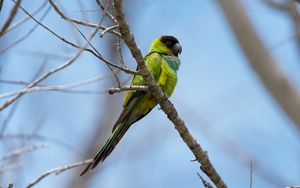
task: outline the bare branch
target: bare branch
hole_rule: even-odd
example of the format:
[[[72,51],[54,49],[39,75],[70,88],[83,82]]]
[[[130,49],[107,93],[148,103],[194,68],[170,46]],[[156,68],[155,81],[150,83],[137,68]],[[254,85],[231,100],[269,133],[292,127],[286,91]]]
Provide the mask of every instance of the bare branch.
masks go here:
[[[1,11],[3,3],[3,0],[0,0],[0,11]]]
[[[26,93],[27,91],[28,90],[34,87],[42,81],[46,79],[53,74],[61,70],[62,70],[70,65],[75,62],[75,60],[79,57],[82,52],[86,47],[89,43],[86,43],[85,46],[81,47],[80,49],[74,57],[66,62],[66,63],[59,66],[51,70],[38,78],[31,83],[26,87],[19,92],[21,93],[19,93],[12,98],[10,99],[0,106],[0,111],[4,109],[15,101],[20,97]],[[99,28],[96,28],[94,32],[90,36],[88,41],[90,41],[95,35],[97,33]]]
[[[41,175],[36,179],[28,184],[25,188],[29,188],[34,186],[46,177],[52,174],[53,174],[57,175],[67,170],[77,167],[82,166],[88,164],[92,162],[92,159],[87,159],[89,160],[86,160],[70,164],[55,168],[47,171]]]
[[[288,11],[286,10],[290,7],[287,6],[286,2],[276,2],[273,0],[265,0],[266,3],[275,8],[281,10]]]
[[[84,154],[72,146],[67,143],[57,139],[41,135],[37,134],[7,134],[3,135],[0,135],[0,140],[4,141],[7,140],[16,139],[20,139],[24,140],[29,138],[32,139],[45,141],[54,143],[55,144],[71,151],[82,156],[84,156]],[[2,170],[0,168],[0,174]]]
[[[97,89],[99,90],[93,89],[75,89],[58,86],[35,86],[35,87],[28,89],[27,89],[25,93],[37,92],[48,91],[53,91],[66,93],[81,94],[107,94],[109,91],[109,89]],[[5,93],[1,95],[0,94],[0,98],[4,98],[16,95],[23,92],[21,91],[23,90],[19,90],[17,91],[16,91]]]
[[[10,120],[13,116],[16,110],[18,105],[19,105],[19,101],[17,101],[10,110],[10,111],[6,117],[5,118],[1,127],[0,132],[0,136],[3,136],[4,132],[5,131],[7,126],[10,121]],[[44,68],[44,67],[46,63],[46,61],[43,61],[36,73],[34,74],[31,80],[33,80],[39,76]],[[26,84],[27,85],[30,83]],[[0,82],[1,84],[1,80]]]
[[[112,26],[108,28],[107,28],[100,33],[99,35],[102,39],[105,34],[106,33],[110,31],[111,30],[115,29],[119,27],[118,25],[114,25],[116,26]]]
[[[15,162],[17,163],[14,163],[3,166],[0,167],[0,174],[7,173],[9,171],[15,170],[23,166],[24,166],[24,164],[19,162]],[[1,185],[0,187],[1,188]]]
[[[46,144],[39,144],[39,145],[23,146],[25,147],[18,148],[6,154],[1,157],[0,156],[0,161],[3,160],[5,160],[16,157],[25,153],[27,153],[38,149],[42,149],[48,147],[48,145]]]
[[[116,45],[115,43],[116,47],[117,45],[117,50],[119,54],[120,60],[120,64],[123,66],[125,66],[124,60],[122,52],[122,46],[121,46],[124,42],[125,41],[121,41],[119,38]]]
[[[52,0],[48,0],[49,2],[58,14],[64,19],[77,24],[86,26],[95,28],[99,25],[96,24],[93,24],[91,23],[78,20],[71,18],[65,15],[57,6]],[[121,37],[120,33],[119,33],[112,29],[111,29],[107,31],[119,37]],[[108,28],[101,25],[100,24],[99,28],[105,30],[109,29]]]
[[[37,22],[31,29],[20,38],[9,45],[3,49],[0,49],[0,55],[12,47],[18,44],[24,40],[32,34],[33,32],[39,25]],[[46,16],[50,10],[51,8],[51,6],[49,6],[49,7],[46,11],[42,16],[40,19],[41,22]]]
[[[111,76],[112,76],[112,73],[107,73],[100,76],[93,77],[88,79],[78,81],[67,84],[61,85],[48,85],[38,84],[34,87],[30,89],[27,90],[27,93],[31,92],[42,91],[58,91],[72,93],[83,93],[98,94],[102,94],[106,93],[110,90],[109,89],[95,90],[71,90],[74,88],[94,83],[102,80]],[[29,82],[21,81],[1,80],[0,79],[0,83],[14,84],[19,85],[28,85],[31,83]],[[5,93],[0,94],[0,99],[5,98],[16,95],[22,91],[18,90],[17,91],[13,91]],[[119,70],[115,71],[118,72],[118,71]]]
[[[135,90],[144,91],[148,91],[148,87],[147,86],[139,85],[132,85],[128,86],[124,86],[120,88],[109,88],[108,90],[109,94],[120,93],[120,92],[129,91],[137,91]]]
[[[181,137],[191,150],[194,154],[196,158],[202,166],[202,169],[214,183],[218,188],[223,188],[227,187],[226,185],[214,168],[209,159],[207,154],[192,136],[189,131],[185,125],[184,121],[179,117],[177,112],[173,104],[169,101],[167,96],[163,92],[156,82],[152,75],[150,73],[146,66],[142,55],[136,44],[133,36],[130,32],[130,30],[125,18],[122,8],[122,0],[114,0],[114,7],[116,15],[116,18],[119,24],[120,30],[124,40],[126,43],[137,63],[138,69],[142,75],[151,93],[156,99],[160,105],[163,111],[167,114],[168,118],[172,121],[175,126]]]
[[[7,115],[4,120],[1,126],[0,131],[0,137],[2,136],[6,129],[10,121],[15,113],[17,108],[19,105],[19,101],[17,101],[12,107]]]
[[[21,0],[14,1],[15,3],[15,4],[11,11],[10,12],[8,19],[6,21],[0,30],[0,39],[4,34],[5,32],[8,28],[14,18],[17,13],[18,7],[20,6],[21,2]]]
[[[278,64],[268,51],[252,25],[248,17],[245,13],[246,12],[238,0],[221,0],[217,2],[219,2],[220,6],[223,10],[241,47],[249,61],[249,62],[252,67],[256,72],[265,86],[277,101],[281,107],[300,130],[300,96],[297,90],[291,82],[286,76],[281,69]]]
[[[100,60],[107,64],[111,66],[119,69],[126,73],[137,75],[139,75],[139,73],[137,71],[131,70],[128,68],[124,66],[120,66],[113,63],[112,63],[96,52],[95,52],[92,50],[85,47],[83,50],[88,52],[92,54]],[[40,22],[35,18],[21,6],[19,6],[20,9],[37,23],[42,27],[59,39],[69,45],[75,48],[80,49],[81,49],[81,47],[61,37],[53,31],[46,26]],[[98,26],[100,27],[100,23]]]
[[[118,23],[114,16],[111,14],[103,4],[101,1],[102,0],[96,0],[96,2],[98,5],[110,19],[111,21],[117,24]]]
[[[80,34],[89,44],[94,51],[99,57],[103,57],[100,53],[91,43],[92,42],[89,42],[82,32],[74,25],[73,25]],[[110,65],[106,63],[106,65],[113,74],[117,82],[119,88],[120,86],[121,88],[121,84],[120,81],[118,77]],[[102,19],[101,22],[103,21]]]
[[[207,188],[215,188],[213,186],[209,184],[210,183],[206,181],[200,174],[200,173],[197,172],[198,177],[200,178],[202,182],[204,187]]]
[[[291,0],[287,0],[282,2],[278,2],[273,0],[265,0],[267,4],[285,13],[292,19],[294,26],[294,35],[291,37],[296,38],[298,50],[300,50],[300,15],[297,8],[297,4],[296,1]]]
[[[9,32],[11,31],[25,22],[31,18],[31,17],[27,15],[27,16],[24,17],[12,24],[11,25],[4,33],[3,35],[4,35]],[[47,4],[47,0],[45,0],[41,6],[39,7],[31,14],[32,16],[40,12]]]

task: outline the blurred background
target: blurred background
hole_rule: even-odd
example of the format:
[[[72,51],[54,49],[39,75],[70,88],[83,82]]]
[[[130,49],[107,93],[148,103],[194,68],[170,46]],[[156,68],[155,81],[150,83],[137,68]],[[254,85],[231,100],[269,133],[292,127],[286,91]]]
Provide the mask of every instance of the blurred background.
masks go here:
[[[179,80],[171,100],[194,137],[208,153],[213,164],[229,187],[249,187],[252,173],[252,187],[282,187],[300,184],[300,157],[299,126],[277,99],[272,91],[262,81],[261,77],[253,67],[253,62],[260,62],[261,56],[250,59],[245,50],[239,46],[239,39],[232,29],[223,11],[226,3],[215,0],[188,1],[128,0],[124,2],[126,17],[142,54],[146,54],[153,39],[161,35],[174,35],[184,48],[180,56],[182,63],[178,74]],[[43,173],[56,167],[94,157],[111,132],[112,127],[121,110],[123,93],[109,95],[105,89],[118,86],[115,78],[105,64],[90,53],[84,52],[73,64],[50,76],[39,84],[49,86],[62,86],[55,91],[41,90],[27,93],[0,112],[0,185],[4,187],[11,181],[15,187],[24,187]],[[66,171],[58,175],[49,175],[34,187],[103,187],[107,188],[128,187],[132,188],[147,187],[204,187],[196,173],[200,172],[199,163],[190,161],[195,158],[164,113],[157,106],[149,115],[132,126],[110,156],[94,170],[79,178],[83,166]],[[7,32],[0,39],[0,101],[2,105],[13,96],[13,92],[18,91],[39,76],[64,63],[75,55],[78,50],[66,44],[31,19],[18,23],[28,16],[19,9]],[[283,75],[300,95],[300,55],[298,38],[300,25],[299,4],[291,0],[243,0],[240,7],[232,9],[232,14],[237,10],[248,16],[266,49]],[[85,40],[70,22],[62,19],[47,1],[33,0],[23,0],[20,5],[37,19],[58,35],[78,45],[86,44]],[[72,0],[68,1],[56,0],[56,4],[68,17],[97,24],[104,14],[95,1]],[[115,64],[121,64],[117,36],[107,32],[102,38],[97,34],[91,42],[101,54]],[[4,0],[0,15],[1,28],[9,15],[14,4],[12,0]],[[135,71],[136,64],[124,43],[121,48],[125,65]],[[124,86],[129,84],[130,75],[117,70],[118,77]],[[95,29],[81,25],[75,25],[87,38]],[[115,24],[105,15],[102,25],[109,27]],[[300,111],[297,101],[290,104]],[[21,154],[13,154],[23,148]],[[288,96],[282,99],[293,99]]]

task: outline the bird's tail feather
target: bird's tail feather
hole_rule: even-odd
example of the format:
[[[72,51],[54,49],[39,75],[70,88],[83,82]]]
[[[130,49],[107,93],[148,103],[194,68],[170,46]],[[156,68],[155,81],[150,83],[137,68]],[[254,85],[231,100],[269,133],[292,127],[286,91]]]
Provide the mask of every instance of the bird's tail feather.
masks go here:
[[[108,155],[112,152],[115,147],[119,142],[129,128],[131,124],[122,124],[122,123],[118,125],[112,134],[107,140],[105,144],[98,153],[90,164],[84,169],[80,175],[81,176],[87,172],[87,171],[96,167],[98,163],[104,161]]]

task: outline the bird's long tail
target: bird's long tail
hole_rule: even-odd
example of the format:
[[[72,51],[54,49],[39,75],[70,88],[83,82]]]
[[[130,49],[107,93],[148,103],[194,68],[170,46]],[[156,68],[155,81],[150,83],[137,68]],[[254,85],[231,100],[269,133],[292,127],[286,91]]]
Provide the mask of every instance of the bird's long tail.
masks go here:
[[[119,142],[129,128],[131,124],[125,123],[127,124],[122,123],[118,125],[111,135],[107,140],[105,144],[98,153],[93,160],[93,162],[88,165],[82,172],[80,175],[80,176],[84,175],[87,171],[96,167],[98,163],[104,161],[108,155],[112,152],[115,147]]]

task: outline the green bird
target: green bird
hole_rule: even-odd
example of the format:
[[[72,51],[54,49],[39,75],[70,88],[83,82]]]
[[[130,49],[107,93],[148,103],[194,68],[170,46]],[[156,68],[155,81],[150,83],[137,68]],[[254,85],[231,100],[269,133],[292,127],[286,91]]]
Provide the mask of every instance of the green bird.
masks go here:
[[[81,174],[82,175],[86,173],[87,171],[96,167],[98,163],[104,161],[110,154],[132,124],[136,122],[148,114],[158,103],[149,91],[127,91],[124,97],[123,109],[119,117],[113,127],[112,133],[104,145],[99,152],[92,161],[85,169]],[[175,88],[177,81],[177,71],[180,65],[180,60],[178,57],[182,50],[181,46],[179,42],[175,37],[171,36],[162,36],[155,39],[152,43],[148,53],[144,58],[144,60],[148,69],[153,76],[157,83],[163,91],[167,96],[171,96]],[[146,85],[143,77],[139,75],[135,75],[132,80],[131,85]]]

